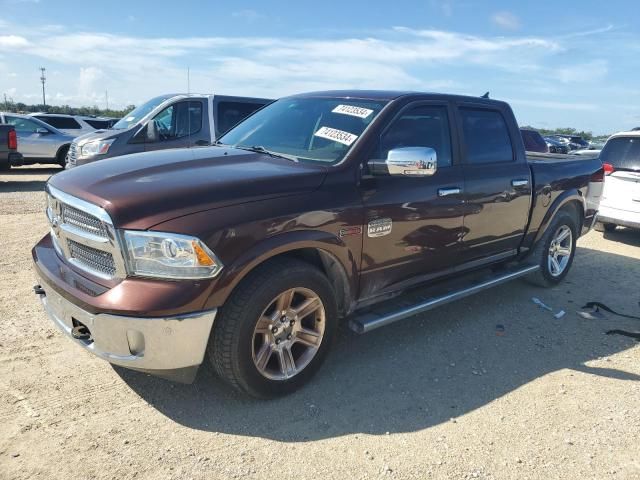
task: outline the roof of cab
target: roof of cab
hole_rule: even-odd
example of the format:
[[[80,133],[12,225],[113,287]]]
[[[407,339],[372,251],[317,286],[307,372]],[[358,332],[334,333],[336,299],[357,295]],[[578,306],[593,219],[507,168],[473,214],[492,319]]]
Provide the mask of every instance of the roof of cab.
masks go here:
[[[429,97],[434,99],[449,100],[454,100],[478,103],[497,104],[504,104],[505,102],[489,98],[477,97],[460,95],[429,92],[409,91],[377,90],[337,90],[319,91],[297,94],[290,97],[306,98],[315,97],[349,98],[358,99],[389,101],[402,97]]]

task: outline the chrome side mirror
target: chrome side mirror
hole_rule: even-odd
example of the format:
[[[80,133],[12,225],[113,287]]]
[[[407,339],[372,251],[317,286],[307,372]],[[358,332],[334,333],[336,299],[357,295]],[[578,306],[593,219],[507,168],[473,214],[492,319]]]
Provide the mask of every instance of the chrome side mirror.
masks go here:
[[[433,148],[425,147],[402,147],[389,150],[386,160],[382,161],[373,161],[369,164],[374,175],[381,174],[386,174],[394,176],[412,176],[417,177],[434,175],[437,170],[437,156],[436,152]]]
[[[41,127],[37,128],[36,127],[35,133],[40,134],[48,134],[50,133],[48,129]]]

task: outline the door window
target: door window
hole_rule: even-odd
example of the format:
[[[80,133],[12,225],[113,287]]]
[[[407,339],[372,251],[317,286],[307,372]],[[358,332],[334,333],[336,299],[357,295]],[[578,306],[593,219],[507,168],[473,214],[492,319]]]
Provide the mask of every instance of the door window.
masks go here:
[[[450,166],[452,161],[450,129],[447,108],[443,106],[425,106],[413,107],[402,114],[382,136],[380,144],[380,158],[387,158],[389,150],[404,147],[428,147],[436,150],[438,167]]]
[[[236,125],[241,121],[264,105],[262,102],[261,104],[246,102],[232,102],[224,101],[219,103],[218,108],[217,131],[221,134],[226,132]]]
[[[61,129],[82,129],[81,125],[74,119],[70,117],[46,116],[37,116],[36,118],[43,121],[56,128]]]
[[[160,112],[154,119],[156,129],[158,133],[158,140],[163,141],[172,140],[184,137],[198,133],[202,127],[202,103],[197,101],[191,101],[189,102],[181,102],[171,105]]]
[[[512,162],[514,158],[514,153],[507,125],[500,111],[480,109],[461,108],[460,112],[462,119],[464,136],[466,144],[466,162],[472,164],[479,164]]]
[[[35,133],[38,128],[44,128],[39,124],[31,120],[23,118],[10,116],[5,117],[7,123],[14,126],[17,133],[28,134]]]

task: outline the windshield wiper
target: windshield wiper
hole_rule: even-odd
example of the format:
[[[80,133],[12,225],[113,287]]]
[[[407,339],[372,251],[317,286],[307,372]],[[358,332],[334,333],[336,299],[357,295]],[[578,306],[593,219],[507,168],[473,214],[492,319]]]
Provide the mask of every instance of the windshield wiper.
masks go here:
[[[290,160],[297,163],[299,161],[297,157],[290,155],[285,154],[271,151],[266,149],[262,146],[234,146],[237,148],[257,153],[263,153],[276,158],[281,158],[285,159]]]

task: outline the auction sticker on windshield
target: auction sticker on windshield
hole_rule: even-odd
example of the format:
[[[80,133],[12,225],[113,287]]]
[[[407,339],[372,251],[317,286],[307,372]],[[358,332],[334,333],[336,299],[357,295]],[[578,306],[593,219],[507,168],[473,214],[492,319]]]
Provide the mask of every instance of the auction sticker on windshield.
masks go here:
[[[332,111],[334,113],[338,113],[358,117],[363,119],[369,117],[373,112],[373,110],[361,107],[349,105],[344,105],[342,104],[335,107]]]
[[[315,132],[314,136],[316,136],[330,140],[341,143],[345,145],[350,146],[359,136],[341,130],[328,127],[322,127],[317,131]]]

